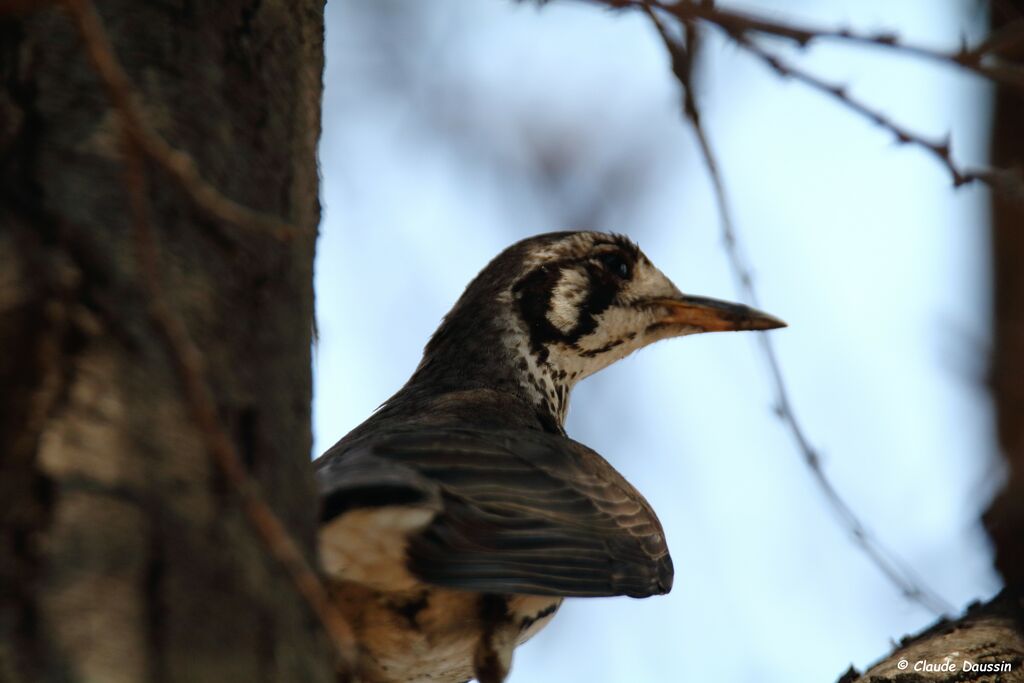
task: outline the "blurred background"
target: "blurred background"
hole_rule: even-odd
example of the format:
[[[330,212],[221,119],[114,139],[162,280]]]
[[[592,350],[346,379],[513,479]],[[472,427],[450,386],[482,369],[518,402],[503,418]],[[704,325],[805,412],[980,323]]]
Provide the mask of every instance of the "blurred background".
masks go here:
[[[430,334],[472,277],[508,244],[535,233],[574,227],[627,233],[686,292],[736,299],[712,191],[691,132],[680,114],[679,91],[661,41],[644,16],[566,0],[541,6],[496,0],[331,0],[327,9],[327,68],[321,153],[324,214],[315,275],[320,336],[316,359],[315,454],[319,454],[365,418],[408,379]],[[971,186],[954,191],[942,165],[799,84],[782,80],[712,31],[701,55],[696,81],[706,129],[718,152],[744,251],[753,265],[762,307],[790,323],[773,336],[795,408],[833,483],[874,534],[956,609],[999,589],[979,517],[1000,481],[985,376],[989,347],[988,205],[985,190]],[[752,334],[719,334],[674,340],[650,347],[585,381],[575,390],[566,431],[607,457],[650,500],[664,524],[678,574],[669,597],[570,600],[549,627],[516,653],[511,681],[833,681],[852,663],[862,668],[888,651],[891,640],[930,624],[935,616],[905,598],[856,547],[830,510],[773,409],[774,393]],[[824,45],[786,54],[809,70],[842,84],[915,131],[937,137],[951,131],[957,161],[984,164],[991,94],[986,83],[949,68],[871,49]],[[897,30],[906,40],[949,49],[984,30],[986,17],[975,0],[766,0],[741,7],[828,26]]]

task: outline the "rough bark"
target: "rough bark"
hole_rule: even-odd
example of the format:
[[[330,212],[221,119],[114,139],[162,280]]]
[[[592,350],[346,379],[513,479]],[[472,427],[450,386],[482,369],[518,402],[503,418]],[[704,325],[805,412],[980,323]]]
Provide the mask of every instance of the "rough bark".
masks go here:
[[[1024,631],[1020,626],[1024,613],[1024,601],[1005,592],[988,603],[971,605],[962,617],[954,620],[943,619],[916,636],[904,638],[893,652],[861,674],[852,668],[840,679],[838,683],[909,683],[946,681],[964,683],[1019,683],[1024,681]]]
[[[0,19],[0,502],[0,681],[327,681],[332,675],[330,650],[307,606],[241,514],[235,494],[214,468],[182,397],[181,385],[148,313],[133,252],[118,121],[67,15],[53,5]],[[218,223],[203,213],[157,165],[147,164],[151,225],[158,233],[162,289],[206,358],[207,377],[226,427],[268,501],[312,558],[315,507],[309,467],[313,248],[319,213],[316,159],[322,68],[322,1],[234,0],[207,3],[106,0],[97,7],[151,122],[170,143],[191,154],[210,183],[241,204],[284,218],[306,232],[288,241]]]

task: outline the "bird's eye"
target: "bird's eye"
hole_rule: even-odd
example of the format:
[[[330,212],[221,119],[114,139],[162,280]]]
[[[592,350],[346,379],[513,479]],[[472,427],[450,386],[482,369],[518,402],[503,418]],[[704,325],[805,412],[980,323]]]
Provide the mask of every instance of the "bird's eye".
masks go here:
[[[630,267],[628,263],[620,253],[613,252],[603,254],[598,257],[603,266],[610,272],[624,279],[630,277]]]

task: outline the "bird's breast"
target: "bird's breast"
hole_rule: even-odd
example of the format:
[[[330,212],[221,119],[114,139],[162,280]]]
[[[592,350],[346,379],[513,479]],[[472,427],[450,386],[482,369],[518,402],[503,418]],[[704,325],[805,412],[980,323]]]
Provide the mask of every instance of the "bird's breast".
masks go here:
[[[331,586],[333,599],[354,630],[361,647],[356,683],[462,683],[474,677],[473,659],[485,632],[497,632],[496,642],[505,643],[509,651],[533,636],[549,622],[562,602],[560,597],[517,595],[497,596],[505,605],[504,613],[497,623],[486,623],[481,607],[484,596],[479,593],[452,590],[423,585],[405,591],[379,591],[353,582],[335,581]]]

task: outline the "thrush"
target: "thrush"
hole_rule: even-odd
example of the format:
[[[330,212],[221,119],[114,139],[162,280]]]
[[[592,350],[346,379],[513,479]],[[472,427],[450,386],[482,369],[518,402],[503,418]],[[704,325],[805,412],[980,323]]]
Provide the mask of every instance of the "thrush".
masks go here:
[[[426,345],[421,362],[407,383],[379,409],[314,462],[321,501],[319,553],[335,602],[353,627],[360,649],[354,677],[364,683],[460,682],[501,683],[509,672],[513,650],[547,624],[565,598],[625,595],[640,598],[669,592],[674,572],[661,524],[646,499],[597,453],[567,436],[564,427],[570,392],[577,382],[646,345],[662,339],[709,331],[770,329],[785,326],[779,319],[745,306],[682,294],[628,238],[591,231],[542,234],[514,244],[493,259],[472,281]]]

